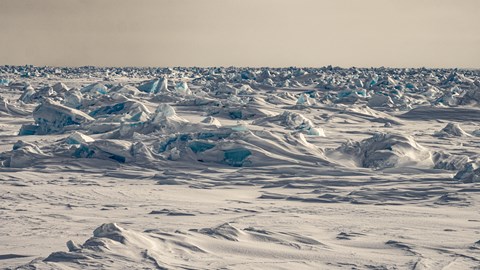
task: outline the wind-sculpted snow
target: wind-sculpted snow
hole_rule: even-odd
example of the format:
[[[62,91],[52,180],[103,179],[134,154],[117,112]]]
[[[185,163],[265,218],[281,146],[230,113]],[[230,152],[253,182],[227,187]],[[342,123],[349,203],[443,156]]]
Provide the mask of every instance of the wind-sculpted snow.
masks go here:
[[[374,169],[380,169],[403,166],[413,166],[418,165],[426,167],[434,166],[433,165],[430,152],[422,146],[417,143],[412,137],[394,134],[380,133],[376,133],[375,135],[360,142],[347,142],[337,150],[356,159],[359,166]]]
[[[68,68],[0,66],[0,266],[24,269],[377,269],[470,269],[480,262],[477,234],[480,172],[480,72],[476,70],[361,68],[342,69],[334,67],[312,68],[111,68],[89,67]]]

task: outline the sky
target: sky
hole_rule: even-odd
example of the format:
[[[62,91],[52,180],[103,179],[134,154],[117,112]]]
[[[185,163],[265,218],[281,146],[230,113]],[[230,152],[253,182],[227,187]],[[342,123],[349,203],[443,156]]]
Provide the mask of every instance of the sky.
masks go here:
[[[0,0],[0,64],[20,65],[81,66],[89,65],[104,66],[224,66],[319,67],[328,65],[346,67],[437,67],[480,68],[480,0]]]

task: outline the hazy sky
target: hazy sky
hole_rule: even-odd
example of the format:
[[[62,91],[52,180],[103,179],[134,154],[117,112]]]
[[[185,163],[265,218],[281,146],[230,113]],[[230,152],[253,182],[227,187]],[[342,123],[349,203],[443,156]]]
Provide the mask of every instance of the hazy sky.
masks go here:
[[[0,64],[66,65],[71,66],[91,65],[112,66],[318,66],[330,65],[348,67],[392,66],[401,67],[480,67],[480,0],[0,0]]]

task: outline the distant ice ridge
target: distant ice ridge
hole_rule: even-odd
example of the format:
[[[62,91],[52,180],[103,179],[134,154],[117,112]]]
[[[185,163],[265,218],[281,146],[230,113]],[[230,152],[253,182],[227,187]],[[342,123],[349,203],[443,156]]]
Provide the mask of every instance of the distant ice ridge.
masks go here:
[[[3,117],[23,117],[33,111],[33,122],[21,128],[20,135],[48,135],[64,137],[49,148],[40,147],[46,155],[41,158],[62,157],[95,158],[124,163],[169,161],[234,166],[259,166],[275,164],[328,164],[343,161],[324,156],[322,143],[337,131],[322,130],[339,123],[342,128],[361,123],[372,126],[371,132],[409,125],[408,121],[436,117],[452,122],[433,135],[446,140],[476,139],[462,129],[464,118],[475,120],[478,114],[479,75],[477,71],[458,70],[400,69],[342,69],[334,67],[269,69],[239,68],[173,68],[169,69],[143,68],[105,69],[92,67],[51,69],[40,67],[0,67],[14,74],[28,74],[28,79],[9,79],[8,84],[0,87],[22,96],[17,100],[1,99],[0,110]],[[419,146],[410,136],[376,135],[366,140],[349,143],[333,151],[344,153],[342,158],[353,160],[356,166],[378,169],[412,166],[457,171],[470,161],[467,155],[454,155],[441,151],[436,152]],[[32,79],[47,75],[53,78],[37,83]],[[69,79],[65,83],[59,82],[57,78]]]

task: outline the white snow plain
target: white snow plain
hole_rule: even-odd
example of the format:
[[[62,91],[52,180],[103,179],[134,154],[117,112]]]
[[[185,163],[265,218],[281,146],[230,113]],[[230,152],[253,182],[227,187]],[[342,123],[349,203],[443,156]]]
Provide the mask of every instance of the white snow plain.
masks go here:
[[[264,68],[59,68],[24,66],[1,66],[0,72],[0,266],[5,269],[480,269],[480,75],[478,70],[418,69]]]

